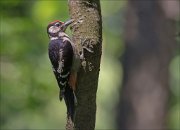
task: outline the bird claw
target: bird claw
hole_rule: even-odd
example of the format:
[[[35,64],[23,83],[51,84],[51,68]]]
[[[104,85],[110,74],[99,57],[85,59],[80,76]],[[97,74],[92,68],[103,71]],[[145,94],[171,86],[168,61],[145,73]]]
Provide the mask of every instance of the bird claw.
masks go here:
[[[89,42],[87,41],[91,39],[86,39],[82,41],[81,39],[82,50],[83,49],[84,49],[91,53],[95,52],[91,49],[93,49],[93,46],[90,40]]]
[[[94,51],[89,48],[85,46],[83,46],[83,49],[87,50],[88,52],[93,53]],[[92,47],[91,46],[91,48],[92,48]]]
[[[93,47],[94,46],[90,43],[92,42],[88,42],[88,39],[86,39],[82,41],[82,40],[81,38],[82,51],[80,53],[80,58],[81,60],[85,60],[84,55],[84,50],[85,50],[91,53],[94,53],[93,49],[92,51]]]
[[[84,55],[84,50],[88,51],[90,53],[94,53],[93,49],[92,51],[93,47],[92,42],[94,42],[89,40],[91,39],[85,39],[83,40],[81,39],[82,50],[80,52],[80,59],[82,60],[81,64],[82,64],[84,70],[86,70],[86,61]]]

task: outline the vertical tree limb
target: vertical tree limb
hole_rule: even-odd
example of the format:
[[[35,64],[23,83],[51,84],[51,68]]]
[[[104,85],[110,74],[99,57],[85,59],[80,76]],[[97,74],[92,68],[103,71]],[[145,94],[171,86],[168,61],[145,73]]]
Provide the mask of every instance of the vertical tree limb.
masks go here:
[[[76,20],[72,26],[73,37],[73,41],[76,45],[78,48],[80,53],[84,52],[84,58],[81,64],[80,70],[79,70],[78,74],[76,94],[77,98],[78,104],[76,108],[75,121],[75,128],[79,130],[92,130],[95,128],[96,110],[96,96],[98,81],[100,66],[101,53],[102,35],[102,24],[101,15],[100,4],[99,0],[69,0],[69,9],[71,18]]]
[[[123,84],[121,96],[121,100],[118,111],[119,111],[118,118],[118,128],[121,129],[160,129],[162,130],[166,128],[166,122],[167,106],[169,93],[169,74],[168,67],[169,69],[169,64],[173,56],[173,51],[176,46],[175,42],[176,34],[176,27],[175,21],[168,19],[160,5],[160,1],[151,1],[153,0],[139,1],[129,0],[126,24],[125,31],[125,38],[126,50],[124,56],[123,64],[124,74]],[[170,8],[173,9],[173,7]]]

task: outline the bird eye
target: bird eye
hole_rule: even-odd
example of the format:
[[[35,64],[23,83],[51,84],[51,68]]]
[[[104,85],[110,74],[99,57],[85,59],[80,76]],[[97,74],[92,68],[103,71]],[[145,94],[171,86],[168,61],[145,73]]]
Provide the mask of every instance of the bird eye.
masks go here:
[[[55,26],[59,27],[60,25],[60,23],[56,23]]]

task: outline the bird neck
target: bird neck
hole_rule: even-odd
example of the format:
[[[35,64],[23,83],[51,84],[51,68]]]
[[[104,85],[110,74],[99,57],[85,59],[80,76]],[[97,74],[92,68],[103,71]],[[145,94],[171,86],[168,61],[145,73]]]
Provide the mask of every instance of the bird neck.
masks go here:
[[[53,40],[57,40],[58,38],[59,37],[54,37],[50,36],[50,40],[52,41]]]
[[[58,37],[63,39],[64,37],[69,38],[69,36],[64,32],[59,32],[59,33]]]
[[[69,36],[65,33],[63,32],[59,32],[58,35],[56,35],[52,36],[51,34],[50,39],[50,40],[54,40],[61,39],[70,41],[70,40]]]
[[[70,38],[66,33],[62,32],[59,33],[59,38],[63,40],[63,41],[67,41],[71,42]]]
[[[55,33],[49,33],[49,36],[50,40],[54,40],[58,39],[58,34],[59,32]]]

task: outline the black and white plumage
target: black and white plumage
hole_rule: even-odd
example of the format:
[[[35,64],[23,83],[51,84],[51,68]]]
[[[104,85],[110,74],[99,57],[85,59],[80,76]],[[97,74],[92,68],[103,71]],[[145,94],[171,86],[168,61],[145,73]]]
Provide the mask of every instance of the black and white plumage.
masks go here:
[[[67,34],[64,33],[68,25],[70,25],[73,21],[71,20],[64,23],[59,21],[55,21],[49,24],[47,28],[48,35],[50,39],[49,48],[48,47],[49,54],[49,58],[52,64],[53,71],[55,75],[58,85],[60,89],[59,97],[61,101],[64,98],[67,108],[67,112],[69,118],[70,116],[72,121],[73,121],[75,102],[76,104],[76,98],[74,93],[76,82],[76,74],[78,69],[78,65],[79,57],[77,53],[76,49],[74,45],[71,41]]]

